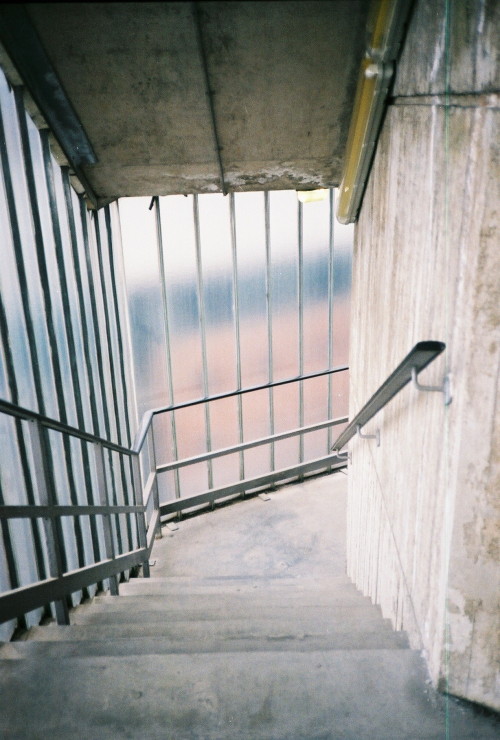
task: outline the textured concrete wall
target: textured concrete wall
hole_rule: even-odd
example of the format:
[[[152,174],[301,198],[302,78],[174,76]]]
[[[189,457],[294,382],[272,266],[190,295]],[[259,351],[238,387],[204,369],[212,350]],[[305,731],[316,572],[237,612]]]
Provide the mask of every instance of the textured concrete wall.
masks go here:
[[[453,373],[453,403],[446,408],[439,393],[420,393],[412,387],[405,388],[364,430],[381,429],[381,447],[370,441],[353,439],[348,512],[348,572],[358,585],[377,602],[396,627],[408,630],[413,646],[424,648],[433,681],[449,692],[499,709],[500,703],[495,657],[498,653],[498,517],[500,482],[500,453],[498,421],[500,346],[500,252],[497,235],[499,194],[498,97],[493,87],[497,78],[493,41],[500,5],[492,0],[447,3],[425,0],[416,3],[394,89],[395,97],[385,120],[356,231],[351,334],[351,416],[355,414],[418,340],[445,340],[448,350],[420,375],[421,383],[438,384],[447,370]]]

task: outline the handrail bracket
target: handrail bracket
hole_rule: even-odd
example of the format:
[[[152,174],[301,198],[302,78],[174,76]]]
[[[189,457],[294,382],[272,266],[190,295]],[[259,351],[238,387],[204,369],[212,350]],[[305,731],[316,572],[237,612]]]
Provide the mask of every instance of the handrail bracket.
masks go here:
[[[427,392],[442,392],[444,395],[444,405],[446,406],[450,404],[452,400],[451,374],[446,374],[443,379],[443,382],[441,386],[432,386],[419,383],[418,378],[418,373],[416,367],[411,367],[411,375],[414,386],[420,391]]]
[[[350,451],[348,450],[341,452],[340,449],[336,449],[335,452],[336,455],[339,459],[349,461],[347,462],[352,462],[352,456]]]
[[[363,434],[361,431],[361,425],[358,424],[356,427],[356,432],[359,437],[363,439],[375,439],[376,441],[376,446],[379,447],[380,445],[380,431],[377,427],[375,434]]]

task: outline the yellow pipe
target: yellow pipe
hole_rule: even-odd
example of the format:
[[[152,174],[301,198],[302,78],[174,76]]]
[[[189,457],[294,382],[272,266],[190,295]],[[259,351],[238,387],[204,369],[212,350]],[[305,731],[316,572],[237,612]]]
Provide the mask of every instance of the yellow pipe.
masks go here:
[[[370,51],[372,56],[380,54],[387,48],[388,36],[393,23],[395,10],[398,4],[398,0],[375,0],[372,4],[370,11],[370,18],[368,24],[368,28],[371,35]]]
[[[375,140],[383,112],[383,105],[393,68],[392,64],[399,41],[400,31],[402,27],[402,13],[406,17],[409,6],[408,0],[373,0],[370,10],[367,26],[369,40],[365,58],[361,63],[346,150],[346,156],[337,205],[337,218],[342,223],[351,223],[356,219],[371,159],[375,145]]]
[[[346,161],[344,167],[337,205],[337,218],[342,223],[350,223],[352,219],[350,217],[351,206],[357,185],[357,178],[364,150],[364,142],[366,138],[368,125],[370,120],[370,112],[373,102],[376,83],[376,77],[366,78],[366,71],[372,62],[368,59],[364,59],[361,66],[353,112],[348,136]]]

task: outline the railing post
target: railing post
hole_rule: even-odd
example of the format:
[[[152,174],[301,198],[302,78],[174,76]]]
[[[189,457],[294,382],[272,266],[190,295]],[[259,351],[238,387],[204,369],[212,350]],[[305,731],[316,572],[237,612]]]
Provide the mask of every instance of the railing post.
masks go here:
[[[98,493],[100,505],[105,506],[109,506],[108,488],[105,467],[103,446],[99,443],[95,443],[94,447],[96,468],[98,483]],[[106,514],[102,516],[103,521],[103,525],[105,549],[106,558],[114,560],[115,552],[112,529],[111,515]],[[119,591],[118,586],[118,579],[116,575],[109,576],[110,591],[111,595],[118,595]]]
[[[37,475],[37,484],[41,505],[52,506],[58,505],[51,467],[51,459],[41,424],[34,420],[29,422],[30,437],[35,470]],[[64,571],[63,559],[64,547],[64,541],[60,519],[53,517],[44,517],[43,521],[48,557],[49,572],[51,577],[60,578]],[[70,621],[67,601],[63,599],[54,602],[57,624],[62,625],[69,625]]]
[[[142,484],[139,453],[134,453],[132,457],[133,483],[134,499],[135,505],[144,505],[142,494],[143,489]],[[145,514],[141,513],[137,515],[137,521],[139,545],[142,548],[147,548],[147,534],[145,518]],[[147,558],[143,563],[143,576],[146,578],[150,577],[149,559]]]
[[[150,469],[155,475],[153,487],[153,501],[154,513],[159,512],[160,506],[159,498],[158,477],[156,469],[157,466],[156,461],[156,450],[155,445],[153,423],[150,428],[151,440],[151,458]],[[158,522],[155,533],[155,538],[159,539],[162,538],[161,525],[160,517],[158,517]]]

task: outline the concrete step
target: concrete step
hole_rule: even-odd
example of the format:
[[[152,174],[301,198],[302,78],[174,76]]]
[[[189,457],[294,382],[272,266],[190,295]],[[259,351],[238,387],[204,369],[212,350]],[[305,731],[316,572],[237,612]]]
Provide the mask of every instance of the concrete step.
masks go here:
[[[282,589],[253,589],[225,591],[214,590],[194,592],[190,591],[171,591],[167,593],[131,594],[112,596],[108,594],[99,594],[91,601],[80,606],[84,609],[91,609],[98,606],[106,606],[114,610],[136,608],[142,608],[146,605],[151,605],[147,608],[180,608],[188,610],[192,607],[204,607],[211,608],[222,603],[229,609],[244,605],[248,607],[266,605],[270,606],[274,605],[291,608],[301,604],[305,606],[349,606],[379,609],[373,606],[369,598],[361,596],[352,585],[342,584],[330,589],[312,589],[301,587]]]
[[[183,653],[277,651],[291,650],[301,652],[322,650],[377,649],[403,649],[408,647],[406,635],[382,630],[360,630],[320,632],[298,630],[292,625],[286,630],[272,622],[253,625],[251,629],[235,626],[231,629],[225,629],[213,622],[207,630],[207,622],[200,622],[195,629],[161,631],[160,626],[155,634],[126,635],[116,636],[116,629],[102,635],[98,624],[92,630],[85,626],[63,627],[55,634],[52,628],[34,628],[49,631],[47,637],[31,637],[25,640],[0,644],[0,659],[16,659],[45,657],[56,658],[95,656],[108,656]]]
[[[391,629],[388,621],[382,619],[380,611],[371,605],[355,605],[333,606],[329,604],[279,603],[267,603],[253,604],[249,602],[227,603],[222,600],[218,603],[194,602],[190,600],[184,604],[176,600],[166,603],[163,598],[156,601],[131,597],[123,597],[131,599],[130,603],[124,603],[123,599],[117,598],[110,602],[85,605],[74,610],[71,614],[71,624],[145,624],[149,622],[183,622],[208,620],[213,621],[224,621],[228,619],[242,620],[250,624],[261,619],[276,619],[285,624],[295,624],[297,620],[310,625],[344,624],[351,629],[356,625],[360,627],[380,625],[380,629]]]
[[[181,593],[199,594],[208,593],[251,593],[255,592],[280,593],[296,590],[339,592],[345,591],[359,594],[359,592],[347,576],[305,578],[273,577],[228,577],[224,578],[218,577],[196,578],[188,576],[180,577],[150,578],[135,578],[119,585],[120,595],[167,595]]]
[[[406,634],[394,632],[388,625],[372,621],[361,623],[335,622],[328,618],[323,620],[303,618],[291,620],[274,618],[249,620],[245,619],[208,620],[168,620],[160,621],[86,624],[74,624],[70,626],[60,626],[53,624],[32,628],[24,634],[22,639],[5,645],[19,646],[25,641],[103,641],[149,639],[185,649],[189,653],[190,645],[203,644],[207,650],[213,645],[244,643],[257,646],[260,640],[268,648],[270,643],[283,644],[316,639],[325,641],[331,648],[393,648],[408,647]]]
[[[310,740],[314,739],[371,740],[441,740],[446,736],[458,740],[498,738],[498,727],[491,718],[471,714],[435,695],[425,683],[425,671],[420,655],[408,650],[339,651],[224,653],[150,655],[119,657],[66,658],[63,662],[41,657],[35,660],[4,660],[0,665],[0,736],[12,738],[51,738],[86,737],[107,740],[124,737],[131,738],[190,740]]]

